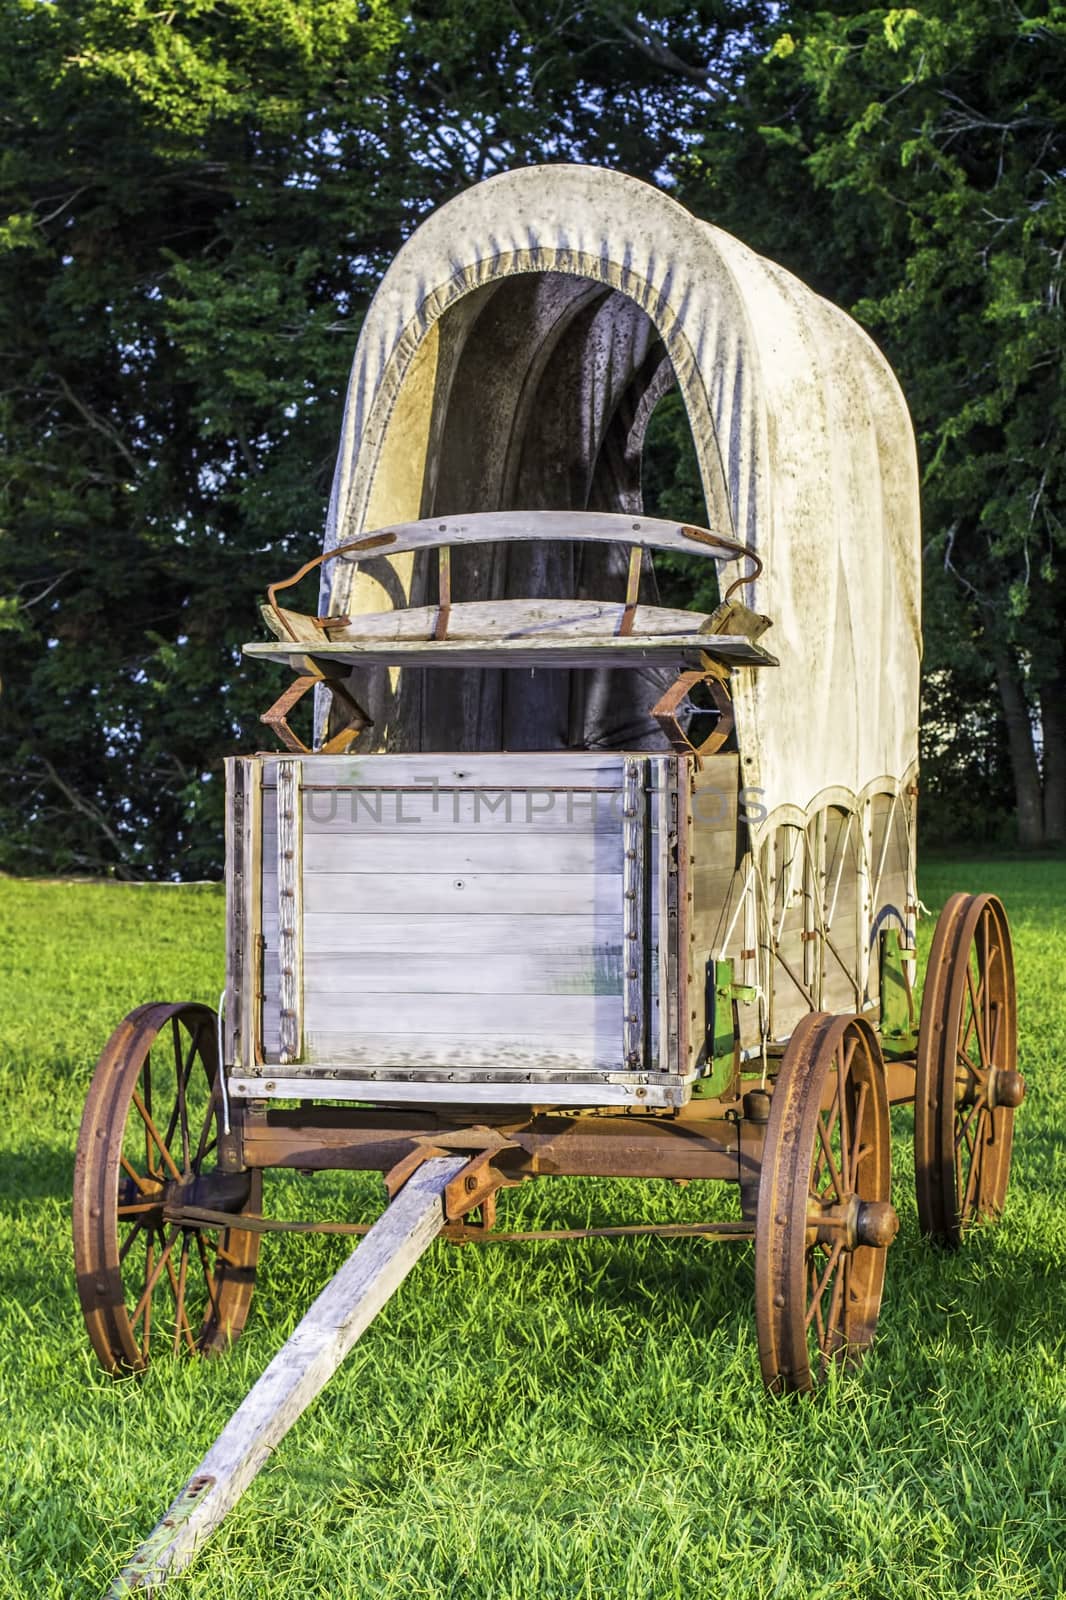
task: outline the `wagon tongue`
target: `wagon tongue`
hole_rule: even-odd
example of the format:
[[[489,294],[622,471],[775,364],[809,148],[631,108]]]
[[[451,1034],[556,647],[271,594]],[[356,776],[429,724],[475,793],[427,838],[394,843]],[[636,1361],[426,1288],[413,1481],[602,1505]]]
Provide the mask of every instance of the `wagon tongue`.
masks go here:
[[[405,1278],[445,1224],[443,1197],[448,1184],[469,1164],[467,1155],[429,1158],[420,1165],[317,1299],[247,1396],[147,1540],[137,1550],[104,1599],[119,1600],[139,1591],[158,1589],[170,1574],[182,1570],[264,1465],[271,1452],[327,1382],[353,1345]]]

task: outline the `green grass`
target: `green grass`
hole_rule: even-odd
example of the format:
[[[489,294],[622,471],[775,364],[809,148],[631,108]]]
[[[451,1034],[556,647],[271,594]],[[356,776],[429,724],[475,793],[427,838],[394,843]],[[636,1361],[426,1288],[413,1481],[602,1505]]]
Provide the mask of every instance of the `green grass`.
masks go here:
[[[1061,1594],[1066,1580],[1066,1278],[1064,863],[927,863],[921,893],[934,910],[954,887],[1000,891],[1012,915],[1017,946],[1028,1101],[1020,1115],[1007,1216],[953,1258],[931,1251],[917,1238],[908,1115],[897,1115],[896,1196],[903,1228],[891,1251],[879,1339],[861,1374],[839,1378],[815,1403],[771,1403],[758,1383],[749,1250],[698,1241],[603,1241],[482,1251],[434,1247],[192,1567],[166,1591],[177,1600],[456,1596],[475,1600],[562,1597],[797,1597],[1039,1597]],[[114,1023],[143,999],[216,999],[221,985],[223,904],[218,890],[0,882],[0,915],[6,957],[0,1027],[0,1415],[4,1416],[0,1600],[96,1597],[167,1504],[263,1366],[346,1253],[343,1239],[268,1239],[248,1331],[233,1352],[216,1363],[162,1360],[142,1381],[105,1379],[90,1358],[71,1279],[69,1200],[74,1140],[93,1063]],[[505,1196],[505,1218],[518,1224],[701,1215],[724,1203],[722,1191],[558,1180]],[[379,1179],[272,1178],[267,1205],[282,1215],[373,1217],[381,1202]]]

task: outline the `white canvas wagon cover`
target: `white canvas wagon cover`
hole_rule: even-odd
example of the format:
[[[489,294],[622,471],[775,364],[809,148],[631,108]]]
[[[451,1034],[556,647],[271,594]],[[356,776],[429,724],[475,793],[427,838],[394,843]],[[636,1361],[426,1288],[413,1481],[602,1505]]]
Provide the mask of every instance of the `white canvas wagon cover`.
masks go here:
[[[884,356],[853,320],[784,270],[646,184],[609,170],[552,164],[505,173],[470,189],[428,218],[401,249],[379,288],[362,329],[351,375],[326,535],[327,549],[371,529],[428,516],[511,508],[640,511],[640,457],[649,417],[662,394],[676,382],[686,407],[700,467],[710,527],[752,545],[764,564],[741,598],[774,621],[765,641],[781,665],[733,675],[743,785],[761,789],[768,813],[856,796],[887,779],[891,789],[906,780],[916,761],[920,640],[920,538],[916,453],[905,401]],[[484,707],[507,690],[489,689],[488,674],[427,674],[403,706],[389,677],[368,685],[377,748],[507,747]],[[328,565],[321,610],[354,615],[422,601],[425,581],[413,555]],[[569,743],[597,743],[615,690],[590,692]],[[554,579],[533,552],[521,574],[526,594]],[[614,717],[612,742],[644,744],[645,727]],[[438,716],[429,716],[429,678],[443,681]],[[561,577],[581,591],[583,574],[570,567]]]

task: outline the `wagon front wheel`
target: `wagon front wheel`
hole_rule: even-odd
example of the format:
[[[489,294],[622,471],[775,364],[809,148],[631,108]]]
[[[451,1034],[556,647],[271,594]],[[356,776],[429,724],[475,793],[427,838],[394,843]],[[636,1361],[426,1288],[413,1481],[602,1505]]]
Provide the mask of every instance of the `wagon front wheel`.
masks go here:
[[[761,1370],[767,1386],[775,1393],[809,1392],[823,1382],[834,1364],[857,1365],[874,1338],[881,1300],[888,1246],[899,1225],[890,1200],[889,1104],[880,1049],[872,1029],[862,1018],[813,1013],[802,1020],[788,1044],[774,1087],[760,1176],[755,1239],[756,1315]]]
[[[193,1225],[181,1215],[186,1207],[230,1214],[260,1211],[261,1179],[259,1174],[222,1172],[218,1163],[220,1100],[215,1012],[199,1004],[148,1004],[133,1011],[113,1033],[96,1067],[85,1108],[76,1152],[73,1206],[74,1251],[78,1291],[92,1347],[109,1372],[142,1371],[161,1349],[216,1353],[238,1336],[246,1319],[254,1287],[260,1235],[237,1227]]]

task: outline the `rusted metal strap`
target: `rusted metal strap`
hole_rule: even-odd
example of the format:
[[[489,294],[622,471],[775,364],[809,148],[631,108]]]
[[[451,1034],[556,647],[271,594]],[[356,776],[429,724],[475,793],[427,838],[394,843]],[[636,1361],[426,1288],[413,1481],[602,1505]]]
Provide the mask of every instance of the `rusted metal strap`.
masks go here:
[[[753,564],[753,570],[748,574],[737,578],[727,590],[723,600],[728,601],[736,590],[759,577],[763,570],[763,563],[753,546],[712,534],[705,530],[685,524],[681,530],[684,536],[696,542],[711,545],[725,545],[735,550],[738,554],[748,558]]]
[[[320,670],[309,660],[312,670],[297,677],[261,718],[286,748],[298,754],[344,754],[362,731],[373,724],[372,720],[339,679]],[[327,684],[334,698],[348,711],[348,722],[316,751],[307,746],[292,730],[288,721],[289,714],[308,691],[320,683]]]
[[[499,1243],[579,1241],[588,1238],[604,1238],[642,1236],[669,1238],[700,1237],[745,1240],[754,1239],[754,1224],[746,1221],[698,1224],[638,1224],[569,1229],[552,1229],[521,1232],[500,1232],[471,1229],[445,1228],[445,1236],[456,1242]]]
[[[429,1140],[419,1139],[412,1150],[383,1175],[385,1184],[390,1200],[395,1198],[399,1191],[424,1162],[430,1159],[441,1157],[444,1152]]]
[[[502,1151],[521,1148],[495,1130],[485,1127],[463,1131],[461,1138],[462,1150],[470,1150],[469,1136],[472,1132],[483,1140],[481,1148],[475,1149],[465,1167],[449,1183],[444,1192],[444,1210],[449,1221],[455,1221],[490,1200],[501,1187],[513,1186],[522,1180],[510,1177],[493,1165],[494,1158]],[[447,1133],[416,1139],[414,1148],[386,1173],[384,1180],[390,1197],[394,1197],[417,1169],[427,1160],[461,1152],[450,1148]]]
[[[674,750],[681,754],[694,754],[698,757],[706,757],[714,754],[725,744],[734,728],[733,702],[719,672],[709,664],[707,669],[684,671],[653,707],[652,714]],[[702,683],[706,683],[719,715],[716,725],[708,737],[698,747],[690,740],[677,719],[677,711],[692,689]]]
[[[184,1228],[225,1228],[261,1234],[276,1232],[362,1235],[369,1231],[371,1223],[317,1222],[269,1218],[189,1206],[163,1210],[164,1223]]]
[[[569,1229],[550,1229],[519,1232],[496,1232],[454,1221],[445,1231],[445,1236],[457,1242],[503,1243],[573,1241],[589,1238],[652,1236],[667,1238],[701,1237],[746,1240],[754,1237],[754,1225],[748,1222],[728,1221],[711,1223],[635,1224]],[[225,1228],[262,1234],[276,1232],[308,1234],[365,1235],[372,1223],[314,1222],[268,1218],[195,1207],[182,1207],[163,1212],[166,1223],[185,1228]],[[467,1174],[461,1173],[452,1182],[464,1189]],[[472,1204],[485,1204],[475,1198]]]
[[[307,562],[288,578],[267,586],[268,603],[277,611],[276,594],[282,590],[292,587],[313,570],[329,560],[354,552],[363,553],[395,543],[397,535],[391,531],[374,534],[334,547]],[[285,620],[284,615],[279,611],[279,618],[283,626],[295,637]],[[327,619],[318,618],[318,624],[325,629]]]
[[[618,630],[620,637],[632,634],[638,602],[639,588],[643,563],[643,546],[633,545],[630,550],[624,611]]]

